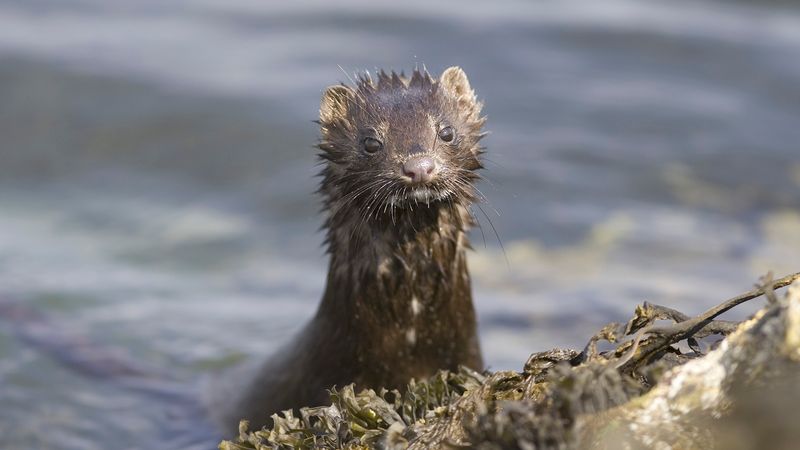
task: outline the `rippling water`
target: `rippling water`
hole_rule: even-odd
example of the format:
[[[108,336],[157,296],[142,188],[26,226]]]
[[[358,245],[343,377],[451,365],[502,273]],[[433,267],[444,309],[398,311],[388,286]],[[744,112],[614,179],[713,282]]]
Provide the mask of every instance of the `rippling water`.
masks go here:
[[[584,1],[483,3],[414,1],[382,5],[369,2],[268,3],[250,0],[220,1],[0,1],[0,405],[0,448],[19,448],[213,448],[219,437],[190,396],[202,397],[209,374],[268,355],[312,314],[324,283],[326,263],[320,243],[313,123],[322,89],[361,69],[408,69],[423,63],[435,74],[450,65],[462,65],[486,107],[490,128],[487,181],[479,187],[489,199],[484,216],[471,258],[484,352],[492,368],[518,368],[530,352],[556,346],[580,346],[604,322],[625,319],[637,303],[649,299],[693,314],[745,289],[768,269],[780,275],[800,269],[800,11],[787,2]],[[71,349],[83,347],[99,361],[131,360],[160,377],[145,382],[91,373],[92,362],[70,363]]]

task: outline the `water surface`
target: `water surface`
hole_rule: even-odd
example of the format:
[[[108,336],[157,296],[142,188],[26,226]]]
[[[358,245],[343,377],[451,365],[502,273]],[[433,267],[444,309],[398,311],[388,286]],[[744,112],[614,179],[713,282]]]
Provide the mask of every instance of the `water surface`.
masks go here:
[[[316,198],[315,119],[321,90],[356,71],[424,65],[435,74],[451,65],[462,65],[485,106],[490,134],[481,230],[473,233],[470,259],[484,351],[493,369],[519,368],[530,351],[580,345],[605,322],[626,319],[636,304],[648,299],[695,314],[750,287],[767,269],[781,275],[800,269],[800,11],[786,3],[729,2],[587,1],[482,3],[413,1],[380,6],[372,2],[128,1],[0,1],[0,304],[25,305],[25,310],[3,309],[0,333],[0,447],[7,448],[212,448],[219,437],[190,398],[202,395],[210,374],[267,356],[311,316],[323,288],[326,265]],[[88,343],[160,375],[151,381],[99,377],[75,370],[49,343]]]

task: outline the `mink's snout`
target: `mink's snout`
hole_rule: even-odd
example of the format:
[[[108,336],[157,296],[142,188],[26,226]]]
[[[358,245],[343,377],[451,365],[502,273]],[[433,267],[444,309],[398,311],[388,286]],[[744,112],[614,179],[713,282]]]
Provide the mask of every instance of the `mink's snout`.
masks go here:
[[[407,160],[402,166],[402,174],[409,178],[412,184],[426,184],[430,182],[435,178],[438,168],[434,159],[428,156],[414,156]]]

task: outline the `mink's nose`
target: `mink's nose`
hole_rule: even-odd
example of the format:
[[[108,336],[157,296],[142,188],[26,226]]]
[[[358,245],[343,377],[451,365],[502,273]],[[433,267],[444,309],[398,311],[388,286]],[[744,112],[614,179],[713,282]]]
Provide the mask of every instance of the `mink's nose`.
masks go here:
[[[435,176],[437,167],[435,162],[431,157],[425,156],[417,156],[409,159],[403,164],[402,169],[404,175],[410,178],[412,183],[419,184],[429,183]]]

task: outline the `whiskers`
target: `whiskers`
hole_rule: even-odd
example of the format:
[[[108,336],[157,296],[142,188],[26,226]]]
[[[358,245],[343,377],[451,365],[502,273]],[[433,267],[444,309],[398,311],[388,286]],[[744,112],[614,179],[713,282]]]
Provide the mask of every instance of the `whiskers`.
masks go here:
[[[469,213],[472,218],[474,223],[480,231],[485,248],[487,247],[486,238],[482,224],[474,210],[473,207],[477,208],[488,223],[498,243],[503,254],[506,264],[510,269],[510,263],[503,243],[496,228],[493,223],[491,218],[480,204],[488,205],[497,217],[500,217],[500,212],[492,206],[486,196],[475,184],[476,181],[481,180],[486,181],[491,185],[493,184],[485,177],[472,171],[466,171],[468,180],[464,180],[465,177],[457,177],[454,183],[458,185],[463,189],[468,189],[472,191],[471,204],[469,208]]]
[[[511,266],[502,240],[486,207],[498,217],[500,213],[490,204],[486,196],[474,183],[484,178],[471,170],[459,168],[448,168],[432,185],[412,186],[404,182],[392,171],[376,169],[349,172],[338,175],[330,183],[338,189],[329,200],[330,217],[328,227],[338,233],[346,233],[336,237],[337,245],[345,245],[353,249],[361,248],[371,239],[375,239],[375,233],[381,233],[389,227],[405,227],[416,232],[422,218],[429,217],[435,208],[457,212],[459,207],[469,215],[468,223],[476,225],[487,248],[487,242],[484,226],[488,224],[499,245],[507,265]]]

